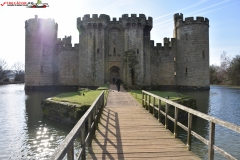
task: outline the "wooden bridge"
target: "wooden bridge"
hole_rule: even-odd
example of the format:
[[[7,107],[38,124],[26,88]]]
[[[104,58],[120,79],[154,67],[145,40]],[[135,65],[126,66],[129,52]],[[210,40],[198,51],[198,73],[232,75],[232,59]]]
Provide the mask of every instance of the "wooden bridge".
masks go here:
[[[98,97],[89,109],[76,125],[65,139],[55,151],[51,159],[63,159],[67,153],[67,159],[149,159],[201,159],[191,151],[191,137],[194,136],[206,144],[209,148],[208,155],[209,159],[214,159],[214,150],[218,151],[222,155],[229,159],[236,159],[218,147],[214,145],[215,127],[215,123],[233,130],[240,133],[240,127],[235,125],[204,114],[168,100],[145,91],[143,91],[142,100],[142,106],[127,92],[125,92],[121,87],[121,92],[117,92],[112,85],[107,100],[106,107],[104,103],[104,92]],[[191,130],[192,115],[195,115],[207,120],[210,122],[210,127],[209,140],[207,140]],[[176,138],[177,134],[177,126],[180,126],[188,132],[188,136],[187,145]],[[187,127],[178,122],[178,109],[188,112],[188,125]],[[77,157],[74,154],[74,140],[80,135],[81,137],[81,148]],[[174,134],[167,130],[168,126],[168,120],[174,121]],[[168,115],[169,105],[175,106],[174,118]],[[166,102],[165,113],[161,108],[161,101]],[[165,116],[165,125],[159,123],[161,116]],[[158,120],[153,115],[158,114]],[[149,115],[148,110],[153,113]],[[86,153],[86,148],[88,149],[88,153]]]

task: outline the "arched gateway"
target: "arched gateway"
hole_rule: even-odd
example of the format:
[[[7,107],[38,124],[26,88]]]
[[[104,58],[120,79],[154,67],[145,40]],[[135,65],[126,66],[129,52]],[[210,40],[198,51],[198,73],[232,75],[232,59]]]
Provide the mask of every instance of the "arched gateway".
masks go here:
[[[120,69],[116,66],[112,66],[110,69],[110,77],[109,78],[111,79],[109,79],[111,82],[114,77],[115,79],[118,78],[120,78]]]

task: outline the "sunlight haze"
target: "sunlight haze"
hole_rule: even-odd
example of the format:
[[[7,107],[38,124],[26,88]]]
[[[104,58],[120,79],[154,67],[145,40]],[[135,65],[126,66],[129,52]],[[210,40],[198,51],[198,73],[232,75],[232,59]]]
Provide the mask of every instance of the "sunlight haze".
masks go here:
[[[220,55],[225,51],[227,55],[233,57],[240,53],[240,0],[222,0],[218,1],[214,0],[200,0],[196,1],[186,0],[181,1],[175,0],[104,0],[75,0],[69,1],[57,0],[42,0],[42,3],[48,3],[50,7],[44,8],[27,8],[24,6],[14,6],[0,5],[0,17],[1,21],[0,26],[0,40],[1,44],[0,51],[0,59],[4,59],[8,64],[10,66],[19,61],[25,63],[25,21],[32,18],[36,15],[40,18],[49,18],[54,19],[57,24],[58,22],[58,38],[62,38],[66,36],[72,36],[72,45],[78,42],[78,31],[76,27],[76,21],[77,17],[82,17],[86,14],[98,14],[108,14],[112,20],[113,17],[119,18],[124,14],[138,14],[144,14],[153,18],[153,27],[151,33],[151,38],[155,43],[163,43],[163,38],[166,37],[173,38],[173,31],[174,27],[173,22],[173,15],[176,13],[182,13],[184,17],[192,17],[200,16],[208,18],[210,26],[209,30],[210,46],[210,64],[220,64]],[[14,1],[10,1],[0,0],[1,5],[5,2],[16,2]]]

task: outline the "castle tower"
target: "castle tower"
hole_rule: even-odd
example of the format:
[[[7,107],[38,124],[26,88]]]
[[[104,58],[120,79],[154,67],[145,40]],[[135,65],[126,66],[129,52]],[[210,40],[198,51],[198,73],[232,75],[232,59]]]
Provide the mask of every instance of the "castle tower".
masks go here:
[[[182,14],[174,14],[174,36],[177,40],[177,47],[176,66],[177,70],[176,73],[176,77],[177,81],[176,85],[181,86],[188,86],[200,88],[209,88],[209,19],[201,17],[197,17],[195,21],[193,17],[189,17],[184,20]]]
[[[54,85],[54,67],[55,67],[53,62],[55,50],[55,46],[57,38],[57,34],[58,26],[54,21],[55,20],[47,19],[40,19],[36,15],[35,18],[25,21],[25,67],[25,87],[27,88],[33,86],[45,86]]]
[[[105,64],[106,51],[107,47],[105,41],[105,28],[107,25],[108,21],[110,21],[110,17],[107,15],[101,14],[98,18],[98,14],[93,14],[91,19],[89,14],[87,14],[81,19],[81,17],[77,18],[77,28],[79,32],[79,85],[82,86],[98,86],[104,84],[106,81],[105,76],[106,78],[106,72],[104,72],[104,70],[106,63]]]
[[[124,45],[121,47],[124,48],[124,58],[123,56],[125,63],[122,65],[124,66],[123,71],[123,78],[126,83],[130,85],[150,85],[151,83],[150,60],[150,32],[152,28],[152,17],[148,17],[148,18],[143,14],[139,14],[139,17],[135,14],[131,14],[130,18],[127,14],[123,14],[119,21],[121,21],[121,23],[124,29]]]

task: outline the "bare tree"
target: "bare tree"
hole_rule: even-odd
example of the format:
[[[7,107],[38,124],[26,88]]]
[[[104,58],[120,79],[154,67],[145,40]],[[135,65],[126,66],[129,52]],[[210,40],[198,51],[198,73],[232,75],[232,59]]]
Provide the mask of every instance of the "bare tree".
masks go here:
[[[10,71],[10,69],[9,69],[6,61],[2,59],[0,59],[0,82],[3,82],[4,79],[8,77],[7,76]]]
[[[236,55],[232,60],[230,65],[228,69],[228,73],[230,80],[231,78],[231,83],[234,85],[240,85],[240,55]]]
[[[19,62],[14,63],[12,67],[13,71],[14,69],[15,75],[14,81],[17,81],[24,82],[25,73],[24,70],[24,66],[25,66],[22,62],[18,61]]]
[[[231,59],[228,55],[227,57],[227,52],[223,51],[223,53],[221,55],[221,63],[219,68],[218,69],[217,74],[217,78],[219,82],[220,83],[224,84],[229,80],[227,72],[228,68],[229,67],[231,62]]]
[[[17,61],[19,62],[14,63],[12,67],[13,70],[17,73],[25,72],[24,71],[24,65],[21,61]]]

